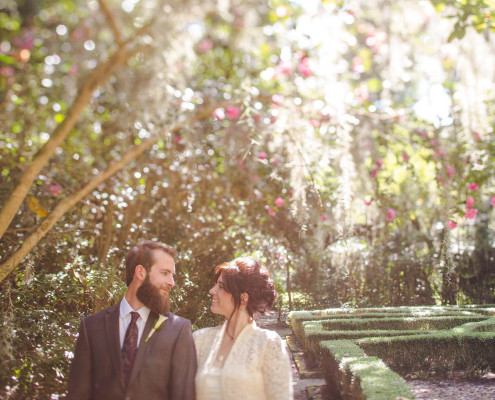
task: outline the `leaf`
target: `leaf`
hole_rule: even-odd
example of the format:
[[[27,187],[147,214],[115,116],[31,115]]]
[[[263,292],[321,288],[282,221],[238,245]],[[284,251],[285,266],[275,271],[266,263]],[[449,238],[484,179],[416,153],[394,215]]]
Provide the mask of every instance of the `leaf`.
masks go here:
[[[39,200],[32,196],[28,196],[28,207],[39,216],[42,218],[46,217],[48,213],[48,210],[41,205],[39,201]]]

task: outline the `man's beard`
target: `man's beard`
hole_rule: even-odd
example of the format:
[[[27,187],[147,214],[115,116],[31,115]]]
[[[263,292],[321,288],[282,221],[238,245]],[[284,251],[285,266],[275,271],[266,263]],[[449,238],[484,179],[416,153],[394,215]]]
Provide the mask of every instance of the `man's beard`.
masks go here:
[[[152,311],[158,314],[163,314],[170,311],[170,300],[168,295],[163,295],[158,287],[151,283],[150,278],[148,273],[145,280],[137,290],[136,295],[139,301],[140,301],[147,307]]]

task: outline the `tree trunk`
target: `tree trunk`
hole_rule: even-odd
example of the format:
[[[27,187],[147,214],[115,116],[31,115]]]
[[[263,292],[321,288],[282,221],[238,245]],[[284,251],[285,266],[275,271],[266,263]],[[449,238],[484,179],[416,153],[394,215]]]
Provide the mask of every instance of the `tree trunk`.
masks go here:
[[[119,161],[113,163],[104,171],[95,177],[81,189],[59,202],[53,210],[24,242],[16,252],[0,266],[0,282],[2,282],[29,253],[47,233],[55,223],[59,221],[69,209],[76,204],[89,193],[110,177],[123,168],[131,161],[135,159],[159,140],[163,136],[159,134],[145,141],[125,154]],[[220,104],[206,109],[200,112],[186,121],[176,124],[171,128],[170,132],[173,133],[190,124],[197,120],[202,119],[210,115],[214,109],[224,106]]]

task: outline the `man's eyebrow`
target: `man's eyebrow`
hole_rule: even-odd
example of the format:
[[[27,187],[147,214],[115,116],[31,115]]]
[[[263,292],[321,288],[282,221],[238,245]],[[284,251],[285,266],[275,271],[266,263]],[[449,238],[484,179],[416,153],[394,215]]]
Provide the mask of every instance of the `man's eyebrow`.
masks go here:
[[[168,268],[164,267],[162,267],[161,269],[160,267],[160,272],[166,271],[171,273],[173,274],[172,270]]]

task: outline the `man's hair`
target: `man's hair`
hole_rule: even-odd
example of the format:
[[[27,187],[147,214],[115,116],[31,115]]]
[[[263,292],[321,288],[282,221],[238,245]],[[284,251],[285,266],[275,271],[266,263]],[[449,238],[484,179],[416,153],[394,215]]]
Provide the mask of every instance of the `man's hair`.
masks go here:
[[[147,240],[141,242],[131,249],[126,258],[125,266],[126,270],[126,283],[128,287],[132,281],[136,266],[141,265],[149,272],[154,262],[153,254],[153,250],[161,250],[168,254],[175,259],[177,256],[177,251],[172,247],[166,244],[156,241]]]

